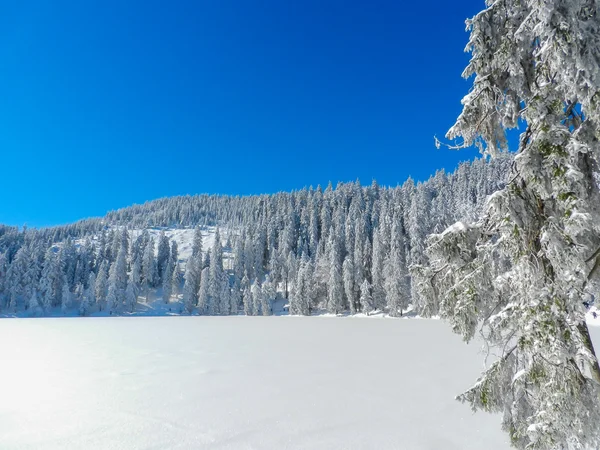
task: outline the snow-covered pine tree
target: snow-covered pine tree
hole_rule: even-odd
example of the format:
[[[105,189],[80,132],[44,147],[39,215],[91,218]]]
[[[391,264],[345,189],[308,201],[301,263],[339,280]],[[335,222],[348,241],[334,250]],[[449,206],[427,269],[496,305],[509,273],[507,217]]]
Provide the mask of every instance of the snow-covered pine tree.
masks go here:
[[[202,270],[200,261],[201,257],[200,253],[195,255],[191,255],[186,264],[183,289],[183,302],[187,311],[191,313],[191,308],[198,304],[198,293],[201,283],[201,276],[205,273]]]
[[[209,301],[207,307],[207,312],[209,315],[222,314],[229,314],[229,295],[223,298],[225,280],[225,276],[223,268],[223,251],[218,228],[215,233],[215,237],[213,246],[211,250],[209,273]]]
[[[142,263],[142,276],[143,276],[146,294],[146,301],[149,301],[150,289],[155,287],[158,282],[158,275],[155,254],[155,244],[154,239],[150,237],[145,247]]]
[[[207,267],[202,270],[198,295],[198,310],[199,314],[208,314],[210,301],[210,294],[209,292],[210,288],[209,277],[210,279],[209,273],[210,269]],[[189,303],[186,303],[186,308],[190,314],[193,308],[193,304],[190,308]]]
[[[169,303],[172,293],[172,275],[171,262],[168,262],[163,273],[162,296],[164,303]]]
[[[374,302],[371,293],[371,285],[365,277],[361,285],[361,291],[360,300],[362,312],[368,315],[374,310]]]
[[[256,278],[251,287],[252,303],[252,315],[261,315],[262,301],[262,287]]]
[[[130,278],[135,284],[138,289],[140,286],[142,275],[142,260],[143,256],[139,253],[136,257],[132,255],[131,273]]]
[[[172,275],[171,288],[172,290],[171,295],[177,299],[180,293],[181,286],[183,277],[177,261],[174,264]]]
[[[393,217],[390,251],[386,259],[384,271],[384,286],[386,294],[387,304],[387,308],[391,316],[402,316],[403,312],[407,307],[410,296],[410,289],[407,280],[408,280],[407,267],[405,256],[404,236],[402,230],[400,216],[396,212]]]
[[[262,315],[267,316],[272,314],[272,302],[275,301],[276,293],[275,287],[274,287],[268,274],[264,281],[262,286],[261,309]]]
[[[137,304],[138,298],[137,288],[132,278],[129,278],[127,284],[125,292],[125,303],[126,307],[129,312],[134,312]]]
[[[353,259],[350,255],[345,258],[342,268],[344,285],[346,296],[351,314],[355,314],[357,312],[358,296],[356,295],[355,284],[355,279],[356,271]]]
[[[192,246],[192,256],[196,256],[200,257],[202,255],[203,247],[203,242],[202,233],[200,227],[196,227],[194,231],[194,234]]]
[[[100,310],[104,309],[106,300],[108,285],[108,267],[109,263],[105,258],[101,264],[96,278],[95,291],[95,296],[99,309]]]
[[[244,314],[248,316],[254,315],[253,302],[251,288],[247,272],[245,274],[241,284],[242,290],[242,298],[244,309]]]
[[[234,315],[238,315],[240,305],[241,301],[241,293],[239,283],[235,278],[233,284],[233,285],[230,291],[230,308],[231,306],[230,314]]]
[[[94,272],[90,272],[87,283],[87,287],[84,292],[80,305],[79,314],[83,316],[88,315],[96,303],[95,291],[96,281],[96,277]]]
[[[371,281],[371,293],[374,308],[379,309],[383,309],[383,306],[386,304],[384,284],[385,282],[384,271],[385,253],[383,249],[382,236],[382,232],[381,228],[377,228],[374,233],[373,237],[372,258]]]
[[[166,235],[165,231],[162,230],[159,237],[158,244],[157,256],[156,260],[157,270],[157,276],[156,285],[164,284],[165,280],[164,275],[169,263],[170,257],[170,250],[169,239]],[[170,273],[169,278],[168,282],[170,282]]]
[[[71,298],[72,294],[71,294],[67,280],[65,275],[63,278],[62,286],[61,301],[61,309],[64,315],[68,309],[71,305]]]
[[[60,255],[51,247],[46,251],[45,255],[40,284],[41,300],[46,313],[48,313],[51,308],[60,304],[62,295],[63,272],[62,272]]]
[[[327,309],[330,313],[337,314],[341,313],[343,310],[344,298],[344,291],[341,265],[340,260],[339,246],[332,234],[328,242],[328,251],[330,264],[329,271],[328,289],[327,298]]]
[[[524,130],[507,186],[491,196],[481,219],[474,224],[458,223],[428,240],[429,265],[416,269],[419,290],[430,309],[450,321],[453,329],[469,340],[479,331],[487,345],[499,349],[499,358],[487,368],[473,387],[459,397],[474,409],[503,413],[503,429],[509,433],[512,445],[520,449],[600,448],[600,370],[587,327],[582,299],[600,264],[600,196],[598,185],[600,110],[600,14],[597,2],[585,0],[552,0],[541,2],[530,0],[488,0],[486,9],[467,22],[471,34],[467,49],[473,54],[463,76],[475,75],[473,88],[463,100],[464,110],[446,137],[463,139],[461,147],[476,144],[484,154],[495,156],[508,147],[505,130],[522,124]]]
[[[297,277],[290,295],[290,314],[299,315],[310,315],[314,292],[312,284],[313,282],[312,277],[313,273],[311,264],[309,259],[305,255],[300,262]]]
[[[42,313],[42,309],[41,309],[38,297],[37,289],[33,289],[32,293],[29,299],[28,300],[28,311],[29,315],[33,317],[38,316]]]
[[[119,305],[118,300],[119,295],[117,291],[116,283],[109,281],[108,286],[108,292],[106,298],[106,309],[111,315],[115,312]]]

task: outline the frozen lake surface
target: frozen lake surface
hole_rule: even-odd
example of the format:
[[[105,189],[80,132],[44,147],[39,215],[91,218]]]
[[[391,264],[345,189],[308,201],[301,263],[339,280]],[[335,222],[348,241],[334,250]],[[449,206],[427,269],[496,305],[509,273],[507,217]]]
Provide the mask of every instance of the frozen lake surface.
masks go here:
[[[0,447],[4,449],[322,449],[498,450],[509,448],[505,435],[500,430],[500,417],[482,413],[472,414],[468,406],[456,402],[453,397],[476,380],[483,360],[477,345],[466,345],[441,321],[316,317],[117,317],[109,318],[6,319],[0,321],[1,368],[0,373]]]

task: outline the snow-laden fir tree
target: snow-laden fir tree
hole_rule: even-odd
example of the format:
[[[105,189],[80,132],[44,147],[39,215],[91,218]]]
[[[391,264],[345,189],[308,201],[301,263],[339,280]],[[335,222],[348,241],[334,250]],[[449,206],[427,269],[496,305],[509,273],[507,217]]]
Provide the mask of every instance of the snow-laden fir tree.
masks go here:
[[[263,292],[262,291],[262,287],[256,278],[251,287],[252,305],[252,315],[261,315],[262,301]]]
[[[221,278],[219,300],[219,314],[223,315],[227,315],[231,314],[231,310],[232,308],[230,303],[231,299],[230,287],[229,282],[228,275],[224,272],[221,273]]]
[[[342,273],[342,269],[340,261],[340,253],[339,246],[335,239],[331,236],[328,244],[329,262],[330,260],[328,287],[327,300],[327,308],[330,313],[337,314],[341,313],[343,310],[344,293]]]
[[[156,283],[165,283],[165,271],[167,270],[170,259],[170,249],[169,240],[164,230],[162,230],[159,237],[158,244],[157,256],[156,261],[158,278]],[[170,281],[170,273],[169,275],[169,283]]]
[[[96,277],[95,292],[95,296],[99,309],[102,310],[105,306],[106,299],[108,286],[108,260],[103,260]]]
[[[223,267],[223,251],[218,228],[215,233],[214,242],[211,252],[209,271],[209,302],[207,308],[208,315],[223,314],[229,314],[229,295],[224,296],[226,283]]]
[[[172,276],[173,271],[172,269],[171,262],[169,261],[163,273],[162,292],[162,296],[164,303],[169,303],[172,293],[172,281],[173,283]]]
[[[264,281],[262,286],[261,309],[262,315],[267,316],[272,315],[272,304],[275,300],[276,296],[276,290],[268,274]]]
[[[142,255],[137,253],[137,256],[132,256],[131,272],[130,277],[137,287],[139,288],[140,286],[142,274]]]
[[[133,279],[129,278],[125,292],[125,304],[127,311],[132,312],[135,310],[137,303],[138,299],[137,288]]]
[[[208,267],[202,270],[200,283],[198,295],[198,310],[199,314],[208,314],[211,299],[210,298],[209,268]],[[193,305],[186,303],[186,309],[190,314],[193,309]]]
[[[172,290],[171,295],[177,299],[180,293],[180,288],[183,280],[183,276],[179,267],[179,263],[175,261],[172,274],[171,287]]]
[[[150,237],[145,247],[142,262],[142,276],[143,276],[146,293],[146,301],[148,301],[151,288],[154,288],[158,282],[158,274],[155,255],[155,246],[154,239]]]
[[[96,303],[95,293],[96,277],[93,271],[89,273],[87,284],[87,288],[85,288],[80,305],[79,312],[80,315],[84,316],[88,315]]]
[[[241,283],[242,291],[242,299],[244,310],[244,314],[249,316],[250,315],[254,315],[253,302],[252,293],[248,275],[246,272],[243,278]]]
[[[382,231],[379,227],[374,233],[373,237],[372,256],[371,285],[371,292],[374,308],[377,309],[383,310],[386,304],[384,284],[385,283],[384,270],[385,256],[384,247],[382,241]]]
[[[118,290],[114,282],[108,282],[108,292],[106,296],[106,310],[112,315],[118,309],[119,305],[119,300],[120,294],[119,296]]]
[[[299,315],[310,315],[314,291],[312,286],[313,280],[312,281],[313,273],[310,261],[307,257],[303,257],[300,263],[296,279],[290,297],[290,314]]]
[[[183,301],[186,309],[189,313],[197,303],[198,305],[198,293],[201,282],[201,278],[204,273],[201,266],[201,254],[192,254],[188,260],[186,266],[184,278],[183,295]],[[208,282],[207,278],[206,282]]]
[[[238,313],[241,301],[241,294],[239,282],[234,278],[233,286],[230,291],[230,314],[237,315]]]
[[[55,252],[53,248],[49,248],[46,253],[39,286],[41,294],[41,299],[44,308],[47,314],[51,308],[60,304],[62,296],[62,287],[64,276],[62,271],[60,255]]]
[[[194,234],[192,246],[192,256],[199,256],[202,254],[203,248],[203,242],[202,233],[200,227],[196,227],[194,231]]]
[[[403,312],[408,306],[410,295],[410,291],[405,254],[404,236],[401,224],[401,218],[394,213],[391,234],[391,242],[389,254],[387,255],[384,270],[384,288],[386,293],[388,313],[392,316],[402,316]]]
[[[66,312],[71,305],[71,297],[72,295],[69,289],[68,283],[65,276],[62,284],[61,305],[61,309],[63,313],[67,313]]]
[[[507,147],[505,129],[520,125],[524,130],[507,186],[489,198],[482,218],[474,224],[459,223],[428,239],[429,266],[417,268],[419,294],[429,302],[429,313],[439,312],[468,341],[479,331],[487,345],[499,353],[474,386],[459,397],[474,408],[503,414],[503,425],[515,447],[522,449],[600,448],[600,370],[587,327],[582,299],[596,276],[600,261],[600,198],[598,187],[598,161],[600,157],[600,4],[587,0],[492,0],[487,0],[486,9],[467,22],[471,34],[467,48],[473,56],[463,76],[475,76],[471,92],[463,99],[464,110],[446,137],[463,139],[461,146],[476,144],[485,154],[496,156]]]
[[[34,289],[32,292],[30,297],[28,301],[28,310],[29,316],[36,317],[34,316],[39,316],[42,312],[42,310],[39,302],[37,290]]]
[[[362,312],[368,315],[374,310],[374,303],[371,292],[371,285],[366,278],[362,281],[360,293],[361,291],[360,300]]]

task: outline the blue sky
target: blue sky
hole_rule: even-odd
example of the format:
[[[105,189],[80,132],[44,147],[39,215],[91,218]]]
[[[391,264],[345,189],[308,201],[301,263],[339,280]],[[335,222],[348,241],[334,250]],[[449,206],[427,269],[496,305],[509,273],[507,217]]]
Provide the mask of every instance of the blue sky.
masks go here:
[[[301,2],[275,1],[67,1],[5,2],[0,20],[0,145],[2,174],[0,178],[0,224],[39,226],[60,224],[164,196],[199,193],[246,194],[267,193],[359,179],[366,184],[374,178],[384,185],[396,185],[410,176],[423,181],[439,168],[453,169],[459,161],[474,158],[475,151],[435,150],[433,135],[443,136],[460,111],[460,100],[470,85],[459,77],[469,58],[463,51],[468,36],[463,22],[485,6],[482,1],[429,2],[305,0]]]

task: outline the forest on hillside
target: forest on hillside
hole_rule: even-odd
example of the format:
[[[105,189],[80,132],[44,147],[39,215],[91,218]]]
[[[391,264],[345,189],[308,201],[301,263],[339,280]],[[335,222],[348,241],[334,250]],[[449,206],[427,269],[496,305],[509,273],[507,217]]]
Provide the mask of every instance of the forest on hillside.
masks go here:
[[[100,311],[116,314],[134,311],[139,300],[152,293],[167,302],[177,303],[181,312],[191,314],[223,315],[243,313],[248,315],[271,314],[271,304],[277,298],[289,299],[290,313],[306,315],[321,311],[333,313],[382,311],[394,316],[401,315],[411,306],[418,311],[422,304],[411,284],[410,266],[423,262],[426,235],[441,231],[458,220],[472,220],[479,216],[487,196],[503,187],[512,159],[508,156],[488,161],[482,159],[463,163],[452,173],[438,172],[427,181],[415,184],[411,178],[398,187],[381,187],[375,182],[366,187],[356,182],[300,190],[295,192],[243,197],[204,195],[166,198],[112,212],[99,219],[87,219],[70,225],[43,229],[0,227],[0,310],[6,313],[26,311],[32,316],[76,308],[82,316]],[[196,227],[191,257],[180,259],[176,241],[171,242],[163,231],[156,239],[146,230],[157,227],[168,228]],[[213,246],[204,249],[201,229],[217,227]],[[223,251],[232,254],[233,262],[224,268]],[[224,242],[219,229],[228,233]]]

